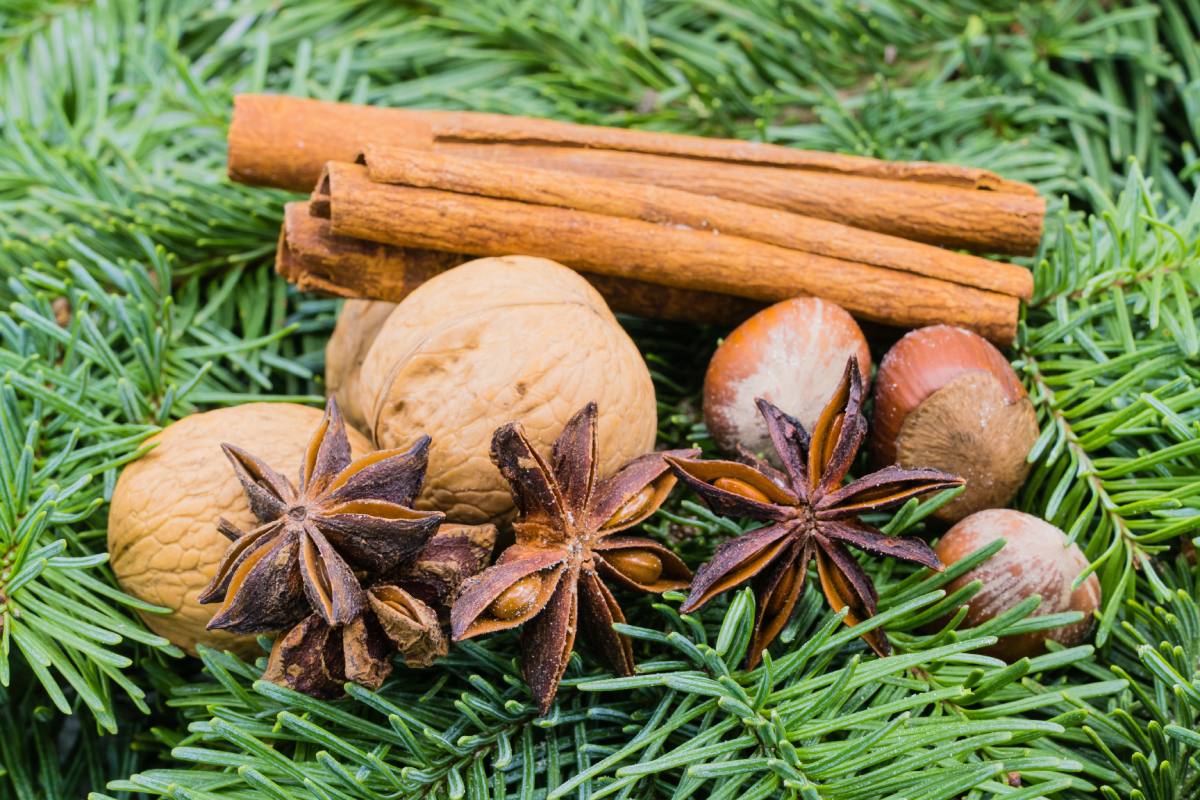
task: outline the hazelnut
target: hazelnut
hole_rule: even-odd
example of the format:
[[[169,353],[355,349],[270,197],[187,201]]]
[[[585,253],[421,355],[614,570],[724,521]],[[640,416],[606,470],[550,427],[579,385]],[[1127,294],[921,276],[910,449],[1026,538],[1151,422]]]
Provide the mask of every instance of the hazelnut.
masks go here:
[[[718,347],[708,367],[704,383],[703,406],[705,423],[719,448],[730,453],[739,444],[754,452],[766,452],[769,458],[775,458],[764,423],[754,401],[761,396],[798,419],[810,431],[838,385],[849,357],[856,356],[865,385],[870,379],[871,359],[865,336],[850,314],[835,304],[814,297],[797,297],[772,305],[743,322]]]
[[[124,468],[115,486],[108,521],[108,548],[112,570],[124,591],[140,600],[170,608],[171,614],[142,614],[149,628],[195,656],[197,643],[250,656],[259,652],[254,636],[238,636],[204,628],[218,607],[199,604],[198,597],[212,579],[230,543],[216,528],[221,516],[246,532],[257,526],[243,489],[220,446],[229,442],[252,452],[281,474],[291,477],[304,459],[310,436],[323,419],[322,410],[290,403],[251,403],[192,415],[174,422],[148,441],[156,447]],[[352,453],[357,457],[372,450],[368,441],[355,431],[348,430]]]
[[[1040,433],[1035,412],[1023,386],[1007,360],[994,346],[976,334],[957,327],[938,325],[911,331],[885,354],[875,379],[870,456],[879,467],[895,463],[907,468],[933,467],[965,478],[965,492],[935,513],[935,517],[947,522],[957,521],[979,510],[1004,506],[1012,499],[1027,477],[1030,467],[1025,459]]]
[[[1039,616],[1067,611],[1082,611],[1085,616],[1080,622],[1053,629],[1004,637],[982,652],[1010,661],[1045,653],[1044,640],[1053,640],[1067,646],[1081,644],[1090,631],[1093,613],[1099,608],[1101,599],[1100,582],[1092,573],[1075,589],[1073,583],[1089,564],[1077,545],[1067,543],[1065,534],[1055,526],[1032,515],[1009,509],[992,509],[976,513],[957,523],[938,542],[934,550],[947,567],[1000,538],[1006,542],[1002,549],[946,587],[947,593],[952,592],[975,580],[981,581],[982,587],[968,602],[968,612],[961,627],[974,627],[992,619],[1033,595],[1041,595],[1041,604],[1034,614]]]

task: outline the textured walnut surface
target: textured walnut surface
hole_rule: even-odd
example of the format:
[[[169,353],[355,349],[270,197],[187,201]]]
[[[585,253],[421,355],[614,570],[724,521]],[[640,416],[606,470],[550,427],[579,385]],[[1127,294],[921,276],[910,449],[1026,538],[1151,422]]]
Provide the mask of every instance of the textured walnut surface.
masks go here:
[[[295,468],[301,462],[308,439],[323,416],[319,409],[287,403],[252,403],[189,416],[169,426],[150,440],[157,447],[124,469],[116,485],[109,516],[108,545],[113,569],[123,589],[137,598],[173,609],[170,615],[142,615],[150,628],[194,655],[197,642],[247,653],[257,653],[255,638],[203,630],[217,607],[198,605],[197,598],[213,576],[229,541],[216,530],[218,516],[246,529],[256,524],[240,485],[219,446],[225,441],[255,452],[273,468],[295,480]],[[372,449],[366,438],[350,430],[351,449],[358,456]]]
[[[377,447],[404,447],[422,432],[433,437],[425,489],[416,507],[443,510],[451,521],[475,523],[503,518],[513,511],[508,489],[488,456],[493,431],[511,420],[520,419],[531,441],[544,454],[575,411],[591,400],[600,405],[598,474],[606,477],[630,459],[653,448],[657,421],[653,385],[641,355],[596,291],[576,273],[550,260],[521,257],[477,259],[433,278],[399,304],[381,328],[364,360],[358,386]]]

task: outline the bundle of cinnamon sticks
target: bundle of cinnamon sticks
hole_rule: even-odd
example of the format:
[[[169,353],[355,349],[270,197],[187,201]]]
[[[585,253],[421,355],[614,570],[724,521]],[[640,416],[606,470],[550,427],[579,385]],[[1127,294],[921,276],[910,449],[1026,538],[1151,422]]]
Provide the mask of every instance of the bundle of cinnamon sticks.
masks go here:
[[[288,204],[277,260],[279,272],[302,287],[348,296],[397,301],[426,279],[470,257],[521,253],[551,258],[581,271],[618,311],[671,319],[733,323],[767,303],[804,293],[832,300],[865,320],[906,327],[945,322],[970,328],[1003,345],[1015,336],[1020,300],[1032,296],[1032,275],[1022,267],[957,251],[1030,255],[1040,241],[1045,203],[1032,187],[976,169],[922,162],[890,162],[747,142],[607,128],[492,114],[384,109],[274,96],[238,96],[229,137],[229,174],[237,181],[312,192],[309,201]]]

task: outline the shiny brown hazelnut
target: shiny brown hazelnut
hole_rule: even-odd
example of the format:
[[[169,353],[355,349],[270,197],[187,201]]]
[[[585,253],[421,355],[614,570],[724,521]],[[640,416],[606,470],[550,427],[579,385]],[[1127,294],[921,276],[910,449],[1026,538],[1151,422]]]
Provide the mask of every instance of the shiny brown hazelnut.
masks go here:
[[[1067,543],[1065,534],[1057,527],[1032,515],[1009,509],[991,509],[976,513],[957,523],[938,542],[935,552],[947,567],[1001,538],[1006,542],[1002,549],[944,588],[950,593],[975,580],[981,581],[982,587],[967,603],[969,610],[960,628],[975,627],[992,619],[1033,595],[1042,597],[1035,616],[1072,611],[1082,611],[1085,617],[1080,622],[1049,630],[1006,636],[981,652],[1009,661],[1046,653],[1044,641],[1052,640],[1069,647],[1083,643],[1091,628],[1093,613],[1101,606],[1100,582],[1092,573],[1075,589],[1074,582],[1089,564],[1078,545]]]
[[[771,453],[766,428],[755,404],[756,398],[764,398],[795,417],[810,430],[835,390],[851,355],[857,358],[864,383],[870,380],[871,360],[866,338],[850,314],[836,304],[813,297],[797,297],[772,305],[746,320],[720,344],[709,365],[704,382],[703,405],[705,423],[719,448],[731,453],[739,443],[753,452]]]
[[[907,467],[934,467],[962,477],[967,481],[964,493],[934,514],[939,519],[952,523],[980,510],[1005,506],[1017,492],[1030,471],[1026,458],[1039,433],[1036,414],[1023,386],[1005,357],[994,346],[975,333],[957,327],[938,325],[911,331],[885,354],[875,379],[870,456],[879,467],[894,463]]]

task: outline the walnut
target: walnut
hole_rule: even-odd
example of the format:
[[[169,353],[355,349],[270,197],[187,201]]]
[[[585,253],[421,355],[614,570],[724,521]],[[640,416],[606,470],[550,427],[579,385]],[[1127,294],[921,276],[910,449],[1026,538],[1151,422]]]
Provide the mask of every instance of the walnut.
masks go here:
[[[425,488],[416,507],[444,511],[451,521],[470,523],[502,520],[514,510],[507,487],[488,456],[493,431],[509,421],[520,418],[533,444],[546,455],[557,433],[576,410],[592,400],[600,407],[598,472],[605,477],[630,459],[654,448],[657,421],[653,383],[639,352],[595,290],[573,271],[547,259],[510,256],[475,260],[432,278],[397,305],[371,341],[356,380],[341,358],[353,358],[370,334],[363,308],[352,307],[353,321],[342,320],[328,351],[327,380],[340,386],[338,397],[348,419],[365,419],[367,432],[379,448],[404,447],[420,432],[433,437]]]

